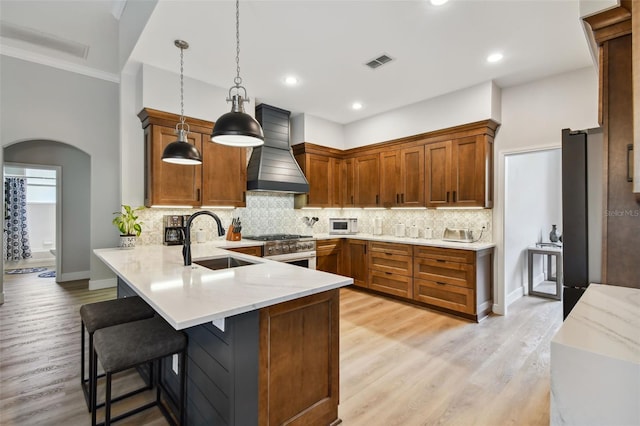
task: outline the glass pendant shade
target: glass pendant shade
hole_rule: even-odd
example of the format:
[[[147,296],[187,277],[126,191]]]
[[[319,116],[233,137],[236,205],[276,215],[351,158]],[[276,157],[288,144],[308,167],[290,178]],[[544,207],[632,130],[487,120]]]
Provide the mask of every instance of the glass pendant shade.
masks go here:
[[[244,101],[241,96],[236,94],[232,98],[233,106],[231,112],[223,114],[215,123],[211,136],[211,141],[221,144],[239,147],[249,147],[262,145],[264,142],[264,135],[261,127],[255,118],[244,112],[243,103]]]
[[[202,164],[201,154],[195,146],[187,142],[186,137],[186,130],[178,130],[178,140],[175,141],[166,146],[162,155],[162,160],[169,163],[184,165],[195,165]]]

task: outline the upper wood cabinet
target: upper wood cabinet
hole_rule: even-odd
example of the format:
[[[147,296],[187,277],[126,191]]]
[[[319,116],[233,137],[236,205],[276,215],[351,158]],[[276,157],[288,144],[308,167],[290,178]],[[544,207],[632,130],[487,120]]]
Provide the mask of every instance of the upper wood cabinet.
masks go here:
[[[200,205],[201,195],[201,181],[202,165],[186,166],[173,164],[162,161],[161,156],[164,149],[168,144],[176,140],[175,128],[158,125],[150,125],[144,129],[145,185],[145,206],[149,207],[153,205]],[[202,149],[202,139],[199,133],[190,133],[187,137],[188,142],[194,145],[200,150]]]
[[[342,151],[306,142],[293,147],[294,155],[309,181],[310,189],[308,194],[296,197],[296,208],[307,206],[320,207],[427,207],[449,206],[492,208],[493,154],[493,140],[498,124],[491,119],[386,142]]]
[[[424,154],[424,146],[417,146],[410,148],[387,151],[380,153],[380,203],[383,207],[404,206],[408,207],[424,205],[424,183],[425,179]]]
[[[447,206],[470,207],[492,207],[491,179],[492,173],[493,140],[488,141],[486,137],[479,135],[425,145],[426,193],[426,205],[430,207]]]
[[[378,153],[354,158],[354,181],[355,185],[354,196],[355,205],[359,207],[376,207],[380,206],[379,188],[380,182],[380,161]]]
[[[226,146],[213,143],[208,140],[214,123],[190,118],[185,119],[191,130],[186,139],[199,149],[203,158],[203,165],[179,165],[163,162],[161,156],[165,146],[176,140],[175,125],[179,120],[178,115],[146,108],[138,114],[144,130],[144,146],[145,206],[149,207],[161,205],[166,206],[234,206],[238,207],[245,206],[246,176],[246,149]]]

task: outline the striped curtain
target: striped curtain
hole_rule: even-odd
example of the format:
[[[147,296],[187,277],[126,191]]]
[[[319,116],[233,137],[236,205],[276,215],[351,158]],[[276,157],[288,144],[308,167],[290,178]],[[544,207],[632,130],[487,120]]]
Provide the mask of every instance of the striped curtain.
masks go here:
[[[7,177],[5,180],[5,259],[15,261],[31,258],[31,251],[29,241],[27,224],[26,195],[26,189],[27,187],[25,178]]]

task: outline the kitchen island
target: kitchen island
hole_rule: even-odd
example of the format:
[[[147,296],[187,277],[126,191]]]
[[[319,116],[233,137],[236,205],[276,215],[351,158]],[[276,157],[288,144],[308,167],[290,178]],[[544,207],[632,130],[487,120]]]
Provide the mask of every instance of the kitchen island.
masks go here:
[[[132,250],[98,249],[94,253],[117,274],[119,297],[134,294],[139,295],[176,329],[185,331],[189,338],[187,376],[187,417],[189,425],[245,425],[294,423],[327,425],[338,422],[339,363],[339,288],[351,284],[353,279],[224,250],[224,242],[191,245],[194,265],[184,267],[180,246],[140,246]],[[247,265],[213,270],[196,263],[206,259],[222,259],[230,256],[235,259],[232,263]],[[170,397],[178,381],[171,358],[163,361],[164,378]]]
[[[590,284],[551,342],[550,360],[551,372],[550,425],[640,425],[640,289],[608,285]]]

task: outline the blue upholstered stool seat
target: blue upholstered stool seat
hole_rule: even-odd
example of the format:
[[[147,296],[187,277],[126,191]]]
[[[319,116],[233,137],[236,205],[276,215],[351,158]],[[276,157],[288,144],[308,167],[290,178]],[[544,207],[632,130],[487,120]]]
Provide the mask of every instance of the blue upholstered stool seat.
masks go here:
[[[87,304],[80,307],[80,314],[82,323],[81,330],[81,383],[88,409],[92,409],[90,403],[91,399],[90,390],[92,377],[85,379],[85,328],[89,335],[89,371],[92,371],[91,355],[93,352],[93,337],[96,330],[116,325],[153,317],[155,314],[154,310],[143,300],[137,296],[129,297]]]
[[[111,419],[111,383],[113,374],[134,367],[151,362],[155,362],[174,354],[179,354],[180,395],[178,419],[178,424],[183,424],[185,412],[184,407],[186,388],[186,353],[187,339],[185,334],[176,330],[158,316],[153,318],[130,322],[96,330],[94,336],[94,343],[93,368],[92,375],[96,373],[98,359],[105,371],[106,379],[105,412],[105,426],[115,421],[155,406],[159,407],[169,422],[173,425],[174,421],[161,399],[161,390],[164,390],[160,376],[161,368],[153,368],[157,376],[155,381],[157,388],[155,401]],[[97,384],[94,380],[92,392],[92,425],[96,425],[96,396]]]

